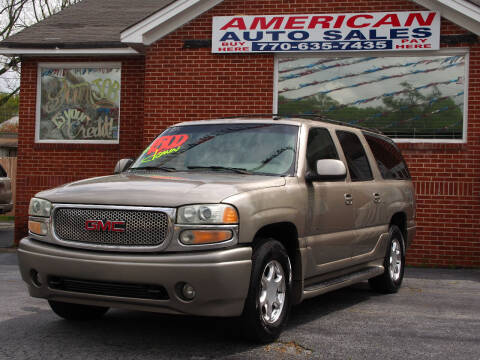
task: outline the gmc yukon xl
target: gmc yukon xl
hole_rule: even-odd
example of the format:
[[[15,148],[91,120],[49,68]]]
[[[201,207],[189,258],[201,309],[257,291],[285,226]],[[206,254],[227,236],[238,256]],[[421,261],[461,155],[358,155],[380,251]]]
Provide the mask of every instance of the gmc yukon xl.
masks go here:
[[[257,341],[270,342],[277,338],[287,322],[290,307],[308,298],[365,280],[377,291],[392,293],[399,289],[404,275],[405,253],[415,234],[415,198],[408,169],[395,143],[379,133],[330,121],[315,121],[298,118],[259,118],[186,122],[170,127],[158,136],[136,160],[123,159],[118,162],[113,175],[78,181],[36,194],[29,206],[29,235],[20,242],[18,252],[22,276],[32,296],[47,299],[54,313],[68,320],[90,319],[102,316],[110,306],[166,313],[210,316],[239,317],[247,335]]]

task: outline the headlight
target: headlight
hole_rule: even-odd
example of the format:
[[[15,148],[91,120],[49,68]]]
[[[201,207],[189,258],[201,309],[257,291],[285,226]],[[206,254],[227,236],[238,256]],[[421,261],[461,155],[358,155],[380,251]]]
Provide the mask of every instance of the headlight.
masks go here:
[[[37,198],[33,198],[30,200],[29,211],[29,216],[49,217],[51,212],[52,206],[52,205],[49,201]]]
[[[177,223],[180,224],[238,224],[238,214],[235,208],[232,206],[224,204],[207,204],[203,205],[191,205],[178,208]]]

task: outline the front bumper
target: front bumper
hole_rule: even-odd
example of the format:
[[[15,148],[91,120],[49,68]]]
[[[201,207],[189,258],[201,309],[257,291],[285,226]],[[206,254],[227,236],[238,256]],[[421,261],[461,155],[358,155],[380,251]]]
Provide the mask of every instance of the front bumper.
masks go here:
[[[209,316],[237,316],[242,313],[244,302],[247,295],[250,281],[252,251],[250,247],[241,247],[212,251],[166,254],[128,254],[72,249],[44,243],[25,237],[20,243],[18,250],[19,264],[23,280],[28,284],[30,296],[59,301],[101,306],[116,307],[165,313],[186,314]],[[89,281],[163,286],[169,295],[167,300],[158,300],[95,294],[60,290],[51,288],[47,281],[53,277],[61,277]],[[178,284],[183,282],[188,283],[196,289],[196,297],[191,301],[183,301],[177,293]],[[38,273],[41,284],[35,284],[32,278],[32,270]]]

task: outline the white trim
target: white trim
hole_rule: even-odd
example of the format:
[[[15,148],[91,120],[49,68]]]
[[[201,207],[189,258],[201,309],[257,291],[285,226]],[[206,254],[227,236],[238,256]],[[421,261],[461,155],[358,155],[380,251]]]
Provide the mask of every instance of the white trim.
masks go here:
[[[436,144],[465,144],[467,140],[457,139],[442,139],[444,140],[438,139],[405,139],[391,138],[394,142],[399,144],[404,143],[411,144],[418,143],[425,144],[423,143]]]
[[[41,62],[37,64],[36,112],[35,119],[35,143],[74,144],[119,144],[120,137],[121,109],[121,93],[122,85],[120,81],[119,109],[118,122],[118,136],[116,140],[66,140],[68,139],[60,140],[43,140],[39,139],[41,106],[41,75],[40,68],[45,67],[59,67],[67,69],[83,67],[86,68],[98,68],[105,67],[120,68],[120,79],[122,66],[121,62]]]
[[[274,56],[274,66],[273,87],[273,91],[274,95],[273,99],[272,114],[277,114],[278,108],[278,84],[279,76],[278,72],[279,68],[279,56]]]
[[[78,62],[42,62],[38,63],[38,66],[49,67],[60,67],[68,69],[70,69],[82,67],[94,68],[111,67],[121,67],[122,63],[120,62],[87,62],[89,61],[82,62],[76,61]],[[88,66],[84,65],[88,64]]]
[[[18,48],[0,48],[0,54],[5,55],[100,55],[142,55],[135,50],[131,48],[96,48],[74,49],[44,49],[36,48],[32,49]]]
[[[223,1],[224,0],[178,0],[168,6],[133,26],[123,31],[120,36],[122,43],[135,43],[139,44],[150,45],[170,33],[202,14]]]
[[[464,91],[464,110],[463,114],[464,118],[463,127],[463,139],[462,143],[467,143],[468,139],[468,113],[469,91],[469,85],[470,63],[470,53],[468,49],[465,53],[465,75],[464,80],[465,78]]]
[[[387,57],[425,56],[443,56],[463,54],[465,55],[464,77],[465,81],[464,88],[464,105],[463,118],[462,139],[396,139],[398,138],[391,139],[398,143],[411,143],[462,144],[467,143],[468,117],[468,93],[470,66],[469,61],[469,48],[444,48],[435,51],[393,52],[389,51],[381,52],[363,52],[361,53],[349,52],[345,54],[336,52],[291,54],[279,53],[275,54],[273,97],[273,113],[278,113],[278,79],[279,59],[283,57],[291,58],[293,54],[296,57],[323,57],[340,58],[366,56]]]
[[[430,10],[439,11],[441,16],[449,20],[463,28],[468,30],[480,36],[480,8],[474,4],[464,0],[412,0],[416,3]]]

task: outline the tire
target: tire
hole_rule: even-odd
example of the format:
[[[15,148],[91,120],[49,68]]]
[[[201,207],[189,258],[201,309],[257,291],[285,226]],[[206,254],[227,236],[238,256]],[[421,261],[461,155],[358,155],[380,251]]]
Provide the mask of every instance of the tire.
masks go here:
[[[382,275],[369,279],[370,286],[375,290],[382,293],[396,293],[401,286],[404,274],[405,264],[405,244],[403,235],[399,227],[395,225],[391,225],[389,231],[389,240],[384,261],[384,266],[385,270]]]
[[[68,320],[77,321],[93,320],[101,317],[110,309],[107,307],[103,307],[86,305],[69,303],[55,301],[49,300],[49,304],[54,313],[63,318]]]
[[[261,343],[270,343],[277,339],[283,330],[287,322],[291,304],[290,298],[292,282],[292,273],[290,260],[284,246],[279,242],[273,239],[257,239],[254,246],[252,258],[252,271],[249,289],[241,319],[243,334],[250,340]]]

